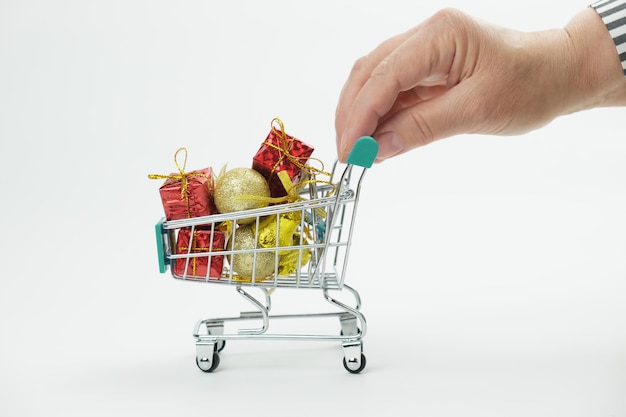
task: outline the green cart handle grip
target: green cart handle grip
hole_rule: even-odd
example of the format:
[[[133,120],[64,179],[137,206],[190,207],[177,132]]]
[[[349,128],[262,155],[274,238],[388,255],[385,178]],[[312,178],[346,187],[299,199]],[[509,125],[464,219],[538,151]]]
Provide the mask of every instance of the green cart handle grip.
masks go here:
[[[166,258],[164,253],[166,232],[165,234],[163,227],[164,218],[162,218],[155,226],[156,241],[158,262],[159,266],[159,273],[166,273],[170,261]]]
[[[375,160],[378,153],[378,145],[375,139],[370,136],[363,136],[356,141],[346,161],[348,164],[355,165],[365,168],[370,168]]]

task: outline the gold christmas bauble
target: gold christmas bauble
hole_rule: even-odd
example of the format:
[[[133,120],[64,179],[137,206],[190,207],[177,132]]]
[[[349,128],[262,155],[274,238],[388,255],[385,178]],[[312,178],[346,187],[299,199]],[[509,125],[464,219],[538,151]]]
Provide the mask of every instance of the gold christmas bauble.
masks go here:
[[[263,279],[274,273],[275,267],[275,255],[273,251],[260,251],[258,252],[253,252],[233,253],[232,258],[228,256],[233,272],[236,272],[240,277],[247,278],[252,278],[253,273],[256,280]],[[230,239],[228,245],[228,250],[239,251],[245,251],[253,249],[257,247],[256,224],[251,224],[238,227],[234,232],[234,238]]]
[[[214,201],[219,213],[229,213],[269,206],[268,199],[270,196],[270,189],[266,179],[257,171],[251,168],[240,167],[228,170],[220,174],[215,181]],[[236,223],[245,224],[254,221],[254,217],[250,218],[240,219]]]

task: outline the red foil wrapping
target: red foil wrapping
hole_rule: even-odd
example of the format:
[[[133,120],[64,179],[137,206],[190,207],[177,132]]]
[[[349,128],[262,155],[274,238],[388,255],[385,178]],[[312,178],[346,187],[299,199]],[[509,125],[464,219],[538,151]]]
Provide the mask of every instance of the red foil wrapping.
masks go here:
[[[259,172],[265,177],[269,184],[272,197],[282,197],[288,194],[277,174],[279,171],[286,171],[291,179],[292,183],[296,184],[301,180],[302,174],[302,169],[315,149],[307,144],[285,133],[281,123],[281,129],[278,129],[273,126],[267,137],[253,158],[252,168]]]
[[[213,170],[209,167],[204,169],[192,171],[184,174],[187,182],[187,186],[186,191],[181,191],[183,186],[183,180],[176,178],[170,178],[166,180],[159,190],[165,214],[166,220],[174,220],[211,215],[217,213],[213,200],[214,180]],[[172,177],[180,175],[175,174],[171,174]]]
[[[218,278],[221,276],[223,267],[223,256],[215,253],[224,250],[225,240],[225,234],[217,230],[204,229],[196,227],[191,240],[191,251],[189,247],[191,228],[183,228],[179,230],[177,238],[176,249],[176,254],[189,254],[206,253],[206,256],[201,256],[175,259],[173,267],[175,276],[184,276],[189,279],[205,279],[207,275],[207,271],[210,257],[210,277]]]

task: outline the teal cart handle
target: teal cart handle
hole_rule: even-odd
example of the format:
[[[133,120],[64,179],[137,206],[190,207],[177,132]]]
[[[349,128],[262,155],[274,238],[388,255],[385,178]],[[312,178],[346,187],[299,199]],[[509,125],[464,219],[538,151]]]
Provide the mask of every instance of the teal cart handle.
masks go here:
[[[365,168],[370,168],[375,160],[378,153],[378,145],[375,139],[370,136],[363,136],[356,141],[347,159],[347,164],[356,165]]]
[[[162,218],[155,226],[156,242],[159,267],[159,272],[164,274],[167,270],[167,265],[169,265],[169,260],[165,256],[165,241],[166,233],[163,228],[163,223],[164,219]]]

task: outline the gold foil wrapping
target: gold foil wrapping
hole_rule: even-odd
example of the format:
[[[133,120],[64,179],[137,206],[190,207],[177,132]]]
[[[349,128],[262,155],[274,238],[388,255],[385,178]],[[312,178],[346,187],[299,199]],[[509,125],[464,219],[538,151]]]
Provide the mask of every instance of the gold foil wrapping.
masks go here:
[[[302,220],[300,211],[294,211],[266,217],[259,225],[259,246],[266,248],[277,248],[279,257],[278,268],[278,276],[284,276],[289,275],[295,272],[301,267],[307,264],[311,257],[311,249],[306,247],[307,236],[297,232]],[[279,248],[298,247],[289,249],[281,249]]]
[[[299,211],[270,215],[260,219],[258,226],[254,223],[240,226],[235,229],[234,238],[228,244],[229,250],[242,251],[228,257],[232,270],[237,274],[236,281],[250,282],[254,270],[255,280],[269,280],[273,275],[286,276],[294,273],[300,268],[308,263],[311,258],[311,248],[307,246],[309,242],[308,233],[301,233],[300,228],[302,221],[301,215]],[[266,250],[256,251],[256,262],[254,249],[268,249]]]

